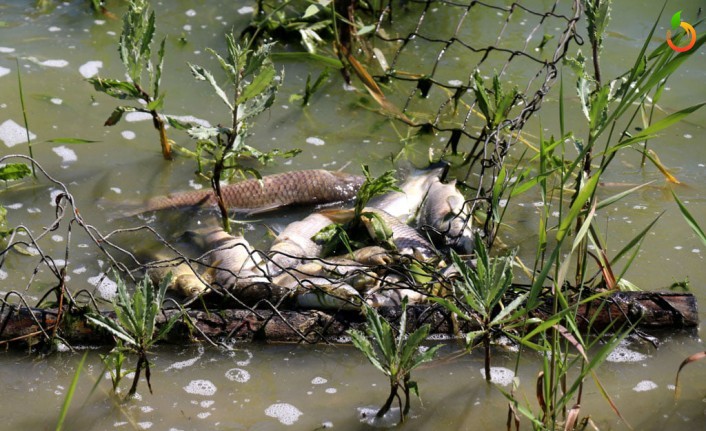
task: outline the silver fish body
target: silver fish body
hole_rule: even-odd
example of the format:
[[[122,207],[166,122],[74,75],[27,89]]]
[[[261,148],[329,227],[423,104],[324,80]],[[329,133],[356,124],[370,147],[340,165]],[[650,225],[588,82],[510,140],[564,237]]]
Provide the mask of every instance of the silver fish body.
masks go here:
[[[387,226],[392,232],[392,241],[400,255],[412,256],[421,260],[428,260],[436,255],[432,245],[415,229],[404,223],[397,218],[380,209],[367,207],[363,209],[361,218],[371,237],[375,237],[374,229],[372,218],[365,215],[367,213],[372,213],[384,221]]]
[[[437,179],[430,184],[428,195],[420,209],[419,226],[428,233],[434,242],[453,247],[467,254],[472,253],[474,246],[474,234],[472,226],[472,218],[468,212],[465,197],[457,190],[455,180],[447,184],[442,183]]]
[[[250,279],[263,276],[264,272],[260,269],[258,257],[253,251],[247,240],[241,235],[232,236],[219,227],[206,234],[204,241],[210,251],[205,254],[206,261],[215,271],[213,282],[223,288],[229,289],[240,284],[246,283]]]
[[[285,227],[284,231],[276,238],[268,253],[270,260],[267,264],[268,274],[275,276],[279,274],[285,269],[294,268],[307,258],[311,258],[320,257],[323,250],[323,242],[315,241],[311,238],[315,235],[322,229],[334,223],[333,221],[324,215],[319,213],[314,213],[301,220],[291,223]]]
[[[401,220],[407,224],[416,217],[418,209],[422,203],[432,182],[437,181],[443,174],[447,167],[437,167],[435,168],[421,170],[415,169],[400,186],[401,192],[394,191],[371,199],[367,206],[373,208],[379,209]]]

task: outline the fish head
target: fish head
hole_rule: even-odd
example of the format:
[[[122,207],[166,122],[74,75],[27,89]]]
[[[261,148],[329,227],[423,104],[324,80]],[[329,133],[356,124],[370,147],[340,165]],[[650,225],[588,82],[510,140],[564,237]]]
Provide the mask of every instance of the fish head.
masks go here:
[[[193,297],[202,294],[209,286],[202,281],[199,277],[192,273],[188,274],[183,274],[177,277],[174,281],[174,289],[185,297]]]

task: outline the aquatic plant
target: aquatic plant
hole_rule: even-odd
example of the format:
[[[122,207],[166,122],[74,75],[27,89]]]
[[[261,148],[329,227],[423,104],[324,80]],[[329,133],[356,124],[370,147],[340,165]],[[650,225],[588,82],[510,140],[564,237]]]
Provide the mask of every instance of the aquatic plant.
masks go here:
[[[455,300],[433,296],[431,300],[442,305],[461,319],[478,323],[479,329],[466,334],[466,346],[469,351],[482,342],[485,353],[485,379],[491,381],[490,366],[490,347],[492,338],[503,334],[510,335],[509,331],[527,323],[528,310],[524,306],[528,293],[516,295],[511,301],[507,300],[512,290],[513,273],[512,269],[517,249],[513,250],[508,256],[490,258],[484,242],[476,235],[475,251],[477,255],[475,268],[466,263],[452,250],[451,257],[454,265],[459,271],[460,279],[453,283],[453,295]]]
[[[294,157],[300,150],[281,151],[277,149],[263,152],[245,143],[252,120],[267,109],[273,104],[277,91],[284,77],[284,70],[278,76],[270,56],[272,44],[263,45],[252,51],[247,42],[243,47],[236,42],[234,34],[226,34],[227,56],[223,57],[212,49],[207,49],[218,61],[227,78],[227,83],[233,87],[233,92],[230,98],[210,71],[198,65],[189,64],[192,74],[198,81],[207,81],[215,93],[227,107],[231,121],[230,127],[224,126],[211,127],[197,126],[170,121],[175,127],[186,128],[189,135],[197,140],[196,153],[200,174],[205,161],[213,164],[212,172],[208,173],[221,213],[224,230],[231,232],[227,209],[222,197],[220,185],[222,180],[233,178],[236,174],[241,175],[250,174],[259,179],[263,178],[258,170],[242,162],[254,159],[263,164],[269,163],[276,157]]]
[[[706,245],[706,234],[688,210],[682,201],[677,196],[673,191],[672,194],[679,207],[682,216],[703,244]],[[706,350],[704,351],[695,353],[684,359],[678,368],[675,380],[675,399],[679,399],[681,388],[679,382],[679,377],[682,370],[686,365],[706,358]]]
[[[156,28],[154,11],[150,10],[149,3],[145,0],[129,0],[127,13],[123,16],[123,27],[119,42],[119,51],[121,60],[126,70],[129,80],[106,79],[98,77],[88,79],[96,90],[118,99],[145,102],[142,106],[117,106],[105,122],[104,126],[112,126],[118,123],[126,112],[142,112],[150,114],[154,128],[158,131],[163,157],[168,160],[172,158],[171,143],[167,136],[164,121],[158,112],[163,108],[165,94],[160,89],[164,58],[166,37],[162,39],[159,46],[156,63],[152,63],[152,44]],[[143,73],[147,71],[147,82],[143,84]]]
[[[389,322],[381,317],[375,309],[369,306],[365,305],[363,310],[366,318],[365,333],[354,329],[348,331],[354,345],[363,353],[373,366],[389,377],[390,393],[386,401],[376,414],[378,418],[384,416],[390,409],[396,397],[400,407],[402,422],[410,411],[410,390],[419,396],[419,389],[417,383],[411,380],[411,372],[423,363],[432,360],[437,350],[443,345],[439,345],[426,349],[422,349],[421,345],[428,335],[430,326],[426,323],[407,337],[407,297],[402,300],[402,313],[400,319],[398,331],[396,337]],[[401,388],[405,397],[403,408],[401,397],[398,392]]]
[[[156,325],[156,320],[162,308],[167,288],[171,279],[171,274],[166,277],[156,290],[147,276],[137,285],[135,291],[131,296],[128,292],[126,284],[116,273],[117,293],[113,301],[115,315],[115,319],[105,315],[96,313],[87,314],[88,321],[108,331],[116,341],[116,345],[107,355],[102,358],[106,368],[111,370],[111,376],[113,383],[113,389],[117,390],[119,382],[124,375],[122,365],[127,353],[137,354],[137,361],[133,381],[127,396],[130,397],[135,394],[143,367],[149,390],[152,394],[150,364],[148,358],[149,349],[167,335],[181,315],[177,313],[170,317],[162,327],[157,332]]]
[[[70,385],[67,390],[60,412],[58,421],[55,430],[60,431],[63,429],[65,420],[72,400],[86,359],[89,353],[86,351],[79,362],[73,377]]]

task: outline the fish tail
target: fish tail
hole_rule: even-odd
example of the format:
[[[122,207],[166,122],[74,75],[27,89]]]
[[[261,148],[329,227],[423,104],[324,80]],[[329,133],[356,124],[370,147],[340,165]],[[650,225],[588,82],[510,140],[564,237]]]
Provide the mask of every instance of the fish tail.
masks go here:
[[[355,214],[354,209],[323,209],[318,212],[336,223],[343,224],[348,222],[352,220]]]

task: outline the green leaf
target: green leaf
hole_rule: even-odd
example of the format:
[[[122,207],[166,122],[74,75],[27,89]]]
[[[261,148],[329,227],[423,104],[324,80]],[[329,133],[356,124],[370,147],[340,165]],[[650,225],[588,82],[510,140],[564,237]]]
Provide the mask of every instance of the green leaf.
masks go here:
[[[682,202],[672,190],[671,192],[674,198],[678,205],[683,217],[694,232],[704,245],[706,245],[706,234],[702,229]]]
[[[320,63],[325,66],[334,68],[340,70],[344,67],[340,60],[334,58],[308,52],[277,52],[272,54],[272,58],[277,60],[304,61],[310,61]]]
[[[46,141],[52,143],[67,144],[83,144],[100,142],[101,141],[94,140],[90,140],[78,138],[54,138],[56,139],[51,139]]]
[[[648,182],[629,189],[607,198],[597,203],[596,210],[599,210],[616,202],[628,195],[648,185],[653,183],[654,181]]]
[[[678,111],[656,122],[632,137],[622,141],[607,150],[605,154],[610,154],[634,143],[642,141],[654,137],[656,133],[680,121],[690,114],[699,109],[706,104],[706,102],[703,102]]]
[[[263,68],[261,72],[255,76],[253,80],[244,90],[236,103],[241,104],[253,98],[254,97],[264,93],[272,84],[276,75],[276,72],[272,64],[267,67]]]
[[[576,219],[586,203],[591,198],[600,178],[601,170],[599,169],[585,184],[578,194],[576,198],[572,204],[568,214],[561,222],[556,237],[558,241],[562,241],[574,220]]]
[[[107,94],[114,98],[135,100],[143,98],[142,94],[135,85],[129,82],[121,81],[113,79],[89,78],[87,82],[91,83],[96,91],[102,92]]]
[[[216,83],[215,79],[211,73],[207,70],[199,66],[188,63],[189,68],[190,68],[193,75],[197,80],[203,80],[208,82],[217,94],[221,99],[229,108],[232,112],[235,109],[229,100],[228,97],[221,87]]]
[[[122,340],[133,346],[138,346],[138,342],[132,337],[124,331],[122,327],[118,326],[116,322],[111,319],[105,317],[100,315],[89,315],[85,316],[90,322],[106,330],[110,333],[117,338]]]
[[[150,111],[154,111],[161,110],[163,107],[164,99],[165,95],[163,94],[158,97],[146,105],[146,109]]]
[[[65,396],[64,401],[61,408],[60,413],[59,419],[56,427],[56,431],[60,431],[63,429],[63,425],[71,402],[73,398],[78,382],[81,373],[86,359],[89,351],[86,351],[79,362],[73,377],[70,385]]]
[[[21,179],[31,175],[31,170],[27,164],[21,163],[10,163],[0,167],[0,181],[12,181]]]
[[[159,51],[158,49],[158,58],[157,65],[155,69],[155,73],[152,82],[153,88],[152,93],[153,97],[160,97],[160,87],[164,61],[166,37],[161,40]]]
[[[387,372],[377,357],[370,342],[363,333],[354,329],[348,330],[348,334],[351,338],[352,344],[362,352],[369,361],[379,370],[385,374],[387,374]]]
[[[122,117],[125,112],[134,112],[139,111],[142,109],[126,106],[120,106],[115,108],[107,120],[105,121],[104,126],[112,126],[116,124],[120,121]]]

